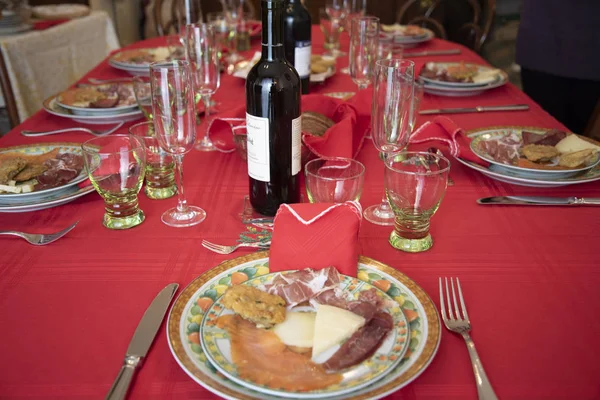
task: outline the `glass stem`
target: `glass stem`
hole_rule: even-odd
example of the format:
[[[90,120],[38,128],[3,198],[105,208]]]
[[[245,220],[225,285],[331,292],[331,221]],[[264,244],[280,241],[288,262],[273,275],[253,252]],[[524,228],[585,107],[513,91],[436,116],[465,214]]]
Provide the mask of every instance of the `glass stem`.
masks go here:
[[[174,155],[173,157],[175,161],[176,171],[176,177],[178,193],[178,199],[177,210],[182,213],[187,211],[187,202],[185,198],[183,184],[183,155]]]
[[[383,212],[391,212],[391,207],[388,200],[386,195],[384,191],[384,193],[381,202],[379,206],[379,210]]]
[[[205,118],[208,122],[210,115],[210,94],[206,94],[201,96],[205,106]]]

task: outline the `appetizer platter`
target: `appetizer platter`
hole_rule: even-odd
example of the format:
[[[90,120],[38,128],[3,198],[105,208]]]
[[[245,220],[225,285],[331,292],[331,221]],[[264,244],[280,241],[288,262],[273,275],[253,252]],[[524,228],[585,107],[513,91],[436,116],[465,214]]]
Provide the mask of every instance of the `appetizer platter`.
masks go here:
[[[448,63],[428,62],[421,71],[419,77],[424,83],[424,90],[426,93],[444,96],[456,97],[471,96],[480,94],[487,90],[502,86],[508,82],[508,77],[505,72],[497,69],[482,65],[463,63]]]
[[[316,83],[323,82],[335,74],[335,70],[336,62],[334,57],[325,56],[313,54],[311,57],[311,72],[310,79],[311,83]],[[239,78],[245,79],[253,66],[260,60],[261,56],[260,52],[256,52],[250,61],[243,61],[239,63],[232,75]]]
[[[190,377],[209,390],[225,398],[258,399],[308,398],[353,399],[380,398],[406,385],[413,380],[429,365],[437,350],[440,338],[440,320],[434,305],[425,292],[407,277],[394,269],[369,258],[360,257],[357,277],[342,276],[335,269],[287,271],[270,274],[268,252],[260,252],[227,261],[196,278],[178,297],[169,314],[167,329],[169,345],[175,359]],[[299,286],[309,290],[294,291]],[[286,374],[276,373],[285,368]]]
[[[535,187],[555,187],[596,181],[600,179],[600,162],[599,158],[600,144],[594,140],[577,135],[556,130],[536,127],[504,126],[479,129],[467,132],[467,136],[472,139],[470,147],[476,155],[491,164],[487,167],[458,158],[456,159],[467,167],[474,169],[493,179],[517,185]]]
[[[75,115],[93,116],[102,115],[113,115],[130,112],[136,109],[137,105],[134,93],[133,84],[129,83],[106,83],[108,84],[87,85],[70,89],[60,93],[56,97],[56,104],[61,107],[70,111]]]
[[[419,44],[426,42],[434,38],[435,34],[431,30],[414,25],[406,25],[395,24],[391,25],[381,25],[381,37],[392,38],[397,43],[404,45],[406,47],[414,47]]]
[[[0,150],[0,201],[5,202],[39,199],[60,192],[85,180],[87,176],[84,167],[81,145],[76,143],[47,143],[49,144],[29,145],[4,148]]]

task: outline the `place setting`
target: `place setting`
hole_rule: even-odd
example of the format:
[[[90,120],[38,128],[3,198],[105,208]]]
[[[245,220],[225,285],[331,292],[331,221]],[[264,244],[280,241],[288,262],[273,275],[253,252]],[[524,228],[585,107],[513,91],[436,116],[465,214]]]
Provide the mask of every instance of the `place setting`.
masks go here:
[[[424,83],[424,91],[429,94],[441,96],[454,97],[463,97],[479,95],[489,90],[505,85],[508,81],[508,77],[506,73],[498,69],[487,66],[462,62],[427,62],[420,72],[419,77]]]

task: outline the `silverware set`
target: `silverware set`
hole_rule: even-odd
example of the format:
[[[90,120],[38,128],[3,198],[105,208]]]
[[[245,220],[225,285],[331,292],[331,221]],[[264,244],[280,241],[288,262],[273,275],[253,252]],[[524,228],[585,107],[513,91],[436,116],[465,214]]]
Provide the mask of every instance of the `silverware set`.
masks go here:
[[[480,400],[497,400],[497,397],[488,379],[479,356],[477,352],[473,341],[469,334],[471,330],[471,325],[464,300],[459,280],[458,278],[450,278],[450,287],[448,283],[448,277],[443,280],[440,276],[439,281],[439,287],[440,305],[443,322],[447,329],[462,336],[466,343],[471,360],[476,382],[478,394]],[[458,293],[458,299],[455,288],[455,280]]]
[[[31,244],[40,246],[49,244],[63,237],[75,227],[79,221],[77,221],[68,227],[58,232],[53,233],[49,234],[37,234],[14,231],[0,231],[0,235],[5,235],[16,236],[24,239]]]

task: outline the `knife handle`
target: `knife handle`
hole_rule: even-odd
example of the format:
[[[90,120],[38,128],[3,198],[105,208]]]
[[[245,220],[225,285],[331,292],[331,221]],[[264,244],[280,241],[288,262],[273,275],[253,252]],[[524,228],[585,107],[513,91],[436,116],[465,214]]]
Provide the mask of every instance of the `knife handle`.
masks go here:
[[[575,197],[574,204],[591,205],[600,205],[600,199],[585,198],[581,198]]]
[[[478,112],[491,111],[511,111],[528,110],[529,106],[526,104],[515,104],[517,105],[496,106],[492,106],[476,107],[476,108]]]
[[[106,400],[123,400],[125,399],[130,385],[136,369],[141,360],[141,357],[131,356],[127,356],[124,361],[124,363],[119,372],[113,384],[106,397]]]

